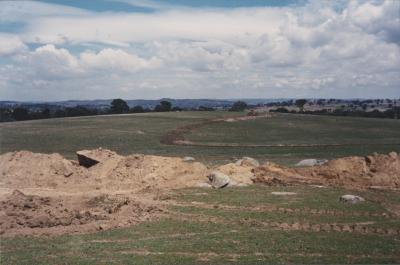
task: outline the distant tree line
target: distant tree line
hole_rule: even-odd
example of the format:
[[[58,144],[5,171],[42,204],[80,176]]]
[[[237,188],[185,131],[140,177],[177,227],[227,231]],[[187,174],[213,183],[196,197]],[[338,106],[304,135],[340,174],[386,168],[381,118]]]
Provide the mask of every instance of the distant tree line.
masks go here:
[[[119,99],[113,99],[109,108],[95,108],[86,106],[64,107],[60,107],[54,108],[54,106],[50,107],[43,106],[37,107],[16,106],[6,107],[0,107],[0,122],[31,120],[42,119],[67,117],[90,116],[97,115],[118,114],[135,113],[158,112],[185,111],[214,111],[215,108],[204,106],[200,106],[196,108],[181,108],[177,106],[172,106],[171,102],[165,100],[161,101],[152,109],[148,108],[144,108],[141,106],[135,106],[130,108],[126,101]],[[243,103],[239,102],[230,109],[234,111],[238,111],[243,109]]]
[[[274,110],[270,110],[270,112],[291,113],[295,113],[308,114],[317,115],[340,116],[358,117],[375,118],[381,118],[400,119],[400,107],[393,107],[384,111],[375,110],[369,111],[365,111],[355,110],[357,111],[350,110],[346,110],[338,109],[331,111],[329,111],[326,109],[311,111],[304,111],[302,112],[293,110],[289,111],[286,107],[280,107]]]
[[[272,103],[268,106],[280,106],[275,109],[271,109],[270,112],[291,113],[295,113],[319,115],[342,116],[360,117],[377,118],[383,118],[400,119],[400,107],[393,105],[393,101],[389,99],[363,100],[355,100],[349,101],[330,99],[327,100],[323,99],[318,100],[315,102],[309,102],[304,99],[299,99],[295,101],[292,100],[279,103]],[[304,104],[313,105],[317,105],[321,108],[313,110],[304,110]],[[332,110],[323,107],[330,104],[338,104],[339,107]],[[385,103],[387,108],[382,111],[374,108],[383,104]],[[296,106],[299,110],[290,109],[286,108],[291,106]],[[367,111],[368,107],[373,110]]]

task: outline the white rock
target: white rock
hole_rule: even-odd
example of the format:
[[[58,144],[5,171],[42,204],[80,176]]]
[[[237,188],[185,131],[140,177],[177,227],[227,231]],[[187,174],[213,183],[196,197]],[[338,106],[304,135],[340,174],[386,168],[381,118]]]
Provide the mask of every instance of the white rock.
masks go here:
[[[292,195],[296,195],[298,193],[292,192],[271,192],[272,195],[286,196],[290,195],[288,196]]]
[[[260,164],[256,159],[249,157],[243,157],[243,158],[236,161],[235,164],[239,166],[249,166],[256,167],[260,166]]]
[[[184,156],[182,160],[185,162],[190,162],[195,161],[195,158],[188,156],[185,157]]]
[[[209,180],[212,187],[215,188],[222,188],[227,187],[230,182],[230,177],[218,171],[213,171],[208,177]]]
[[[347,194],[348,195],[344,195],[340,197],[340,201],[342,202],[354,204],[359,203],[365,201],[365,199],[361,197],[360,196]]]
[[[324,159],[307,159],[303,160],[296,164],[296,166],[300,166],[298,167],[305,166],[303,167],[310,166],[315,166],[322,165],[328,162],[328,160]]]

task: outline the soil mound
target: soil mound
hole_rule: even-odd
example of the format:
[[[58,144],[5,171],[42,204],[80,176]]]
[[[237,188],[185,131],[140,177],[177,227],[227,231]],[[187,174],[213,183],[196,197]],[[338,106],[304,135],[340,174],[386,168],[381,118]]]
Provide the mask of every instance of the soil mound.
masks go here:
[[[126,197],[113,195],[102,195],[89,198],[75,197],[45,197],[33,195],[27,195],[18,190],[14,190],[13,193],[5,197],[0,204],[0,233],[8,235],[23,234],[41,234],[45,233],[58,234],[69,232],[86,232],[127,225],[135,223],[142,220],[146,220],[163,211],[159,207],[130,199]]]
[[[243,165],[239,165],[236,163],[228,163],[230,164],[223,165],[216,168],[216,170],[221,172],[229,176],[231,180],[238,184],[252,184],[253,182],[254,175],[252,171],[255,167],[248,164]]]
[[[272,184],[277,181],[284,184],[297,183],[307,183],[349,187],[356,188],[369,188],[379,186],[383,188],[400,188],[400,157],[397,153],[393,152],[388,155],[380,154],[374,154],[370,156],[362,157],[355,156],[336,159],[330,161],[323,165],[306,168],[287,168],[271,163],[267,163],[253,170],[255,177],[254,182]]]
[[[98,149],[90,150],[82,150],[77,152],[78,161],[80,165],[88,168],[96,164],[101,163],[106,163],[108,160],[119,157],[118,154],[110,150],[99,148]]]
[[[75,162],[64,159],[60,154],[46,154],[34,153],[27,151],[21,151],[17,152],[12,152],[0,155],[0,182],[8,188],[56,188],[67,183],[72,183],[78,185],[82,183],[83,179],[88,177],[86,169],[80,166]]]
[[[0,232],[7,235],[20,234],[54,234],[92,231],[124,226],[159,216],[163,211],[161,199],[162,192],[174,189],[198,186],[207,182],[207,177],[213,169],[229,177],[229,181],[236,184],[264,183],[270,185],[287,185],[299,183],[344,186],[355,188],[369,188],[379,186],[383,188],[400,188],[400,156],[393,152],[388,155],[375,154],[364,157],[347,157],[333,160],[323,165],[303,168],[288,168],[269,162],[255,168],[251,163],[232,163],[211,169],[199,162],[185,162],[183,158],[143,155],[139,154],[122,156],[106,149],[78,151],[78,158],[84,161],[80,164],[76,161],[70,161],[57,154],[39,154],[26,151],[7,153],[0,156]]]
[[[87,168],[87,159],[81,167],[77,162],[64,159],[60,154],[41,154],[24,151],[8,153],[0,156],[0,186],[9,189],[35,188],[40,189],[54,189],[71,192],[81,192],[93,190],[137,190],[166,189],[190,187],[207,181],[208,168],[200,162],[187,163],[183,159],[175,157],[168,157],[139,155],[121,156],[107,149],[98,149],[90,151],[86,150],[78,152],[78,158],[89,158],[98,162]]]
[[[204,183],[208,172],[208,168],[200,162],[187,163],[182,158],[172,157],[165,157],[136,154],[124,157],[120,157],[108,160],[107,163],[100,163],[90,168],[89,171],[92,175],[97,176],[102,185],[111,189],[147,190],[170,189],[192,187],[199,183]]]

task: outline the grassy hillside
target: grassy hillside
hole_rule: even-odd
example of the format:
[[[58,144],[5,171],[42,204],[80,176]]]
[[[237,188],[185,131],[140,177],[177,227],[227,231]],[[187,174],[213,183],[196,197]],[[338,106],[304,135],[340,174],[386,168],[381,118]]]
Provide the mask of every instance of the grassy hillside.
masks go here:
[[[363,155],[374,152],[381,152],[400,151],[400,146],[395,144],[400,142],[400,124],[399,120],[335,117],[304,115],[288,115],[278,114],[272,118],[233,122],[223,122],[211,124],[193,131],[184,137],[190,140],[201,143],[276,144],[328,144],[333,143],[362,145],[309,147],[217,147],[219,148],[162,145],[159,140],[165,133],[178,127],[224,116],[243,115],[243,113],[219,112],[175,112],[171,113],[154,113],[123,115],[70,118],[7,123],[1,124],[0,153],[18,150],[28,150],[47,153],[57,152],[70,158],[74,158],[77,150],[101,147],[111,149],[123,154],[137,153],[179,156],[193,156],[202,161],[215,162],[225,162],[243,156],[252,156],[262,160],[270,160],[288,164],[292,164],[303,158],[329,158],[350,155]]]

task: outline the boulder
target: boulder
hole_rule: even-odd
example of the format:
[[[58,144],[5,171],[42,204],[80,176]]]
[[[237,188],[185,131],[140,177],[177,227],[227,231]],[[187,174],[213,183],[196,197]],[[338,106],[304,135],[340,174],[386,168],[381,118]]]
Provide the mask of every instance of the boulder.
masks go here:
[[[354,204],[359,203],[365,201],[365,199],[361,197],[360,196],[347,194],[348,195],[345,195],[341,196],[339,200],[341,201],[341,202]]]
[[[328,160],[324,159],[304,159],[306,160],[301,160],[300,162],[296,164],[296,166],[301,167],[306,167],[317,166],[322,165],[328,162]]]
[[[218,171],[215,171],[208,175],[208,178],[212,187],[215,188],[223,188],[229,185],[230,181],[230,177]]]
[[[182,160],[185,162],[191,162],[195,161],[195,158],[188,156],[185,157],[184,156]]]
[[[89,150],[84,150],[78,151],[76,152],[78,159],[79,165],[83,166],[87,168],[91,167],[99,163],[102,163],[106,161],[111,158],[118,156],[115,152],[106,149],[98,148],[99,149]]]
[[[235,164],[239,166],[247,166],[256,167],[260,166],[260,164],[256,159],[249,157],[244,157],[241,159],[237,160]]]

